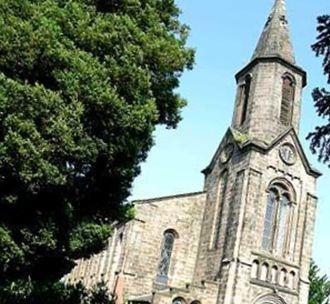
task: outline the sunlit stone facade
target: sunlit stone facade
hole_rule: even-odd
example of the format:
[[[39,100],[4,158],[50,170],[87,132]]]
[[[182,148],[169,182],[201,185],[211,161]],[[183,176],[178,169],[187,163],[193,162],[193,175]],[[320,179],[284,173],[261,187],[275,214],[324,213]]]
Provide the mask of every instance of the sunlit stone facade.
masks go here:
[[[298,138],[302,90],[306,83],[306,72],[296,65],[292,46],[290,42],[288,24],[283,0],[276,0],[251,62],[236,75],[237,93],[232,125],[226,132],[209,166],[204,170],[205,182],[203,191],[135,202],[137,217],[127,224],[117,226],[104,251],[87,260],[80,260],[66,280],[72,283],[80,281],[90,287],[103,280],[117,297],[117,303],[130,302],[164,304],[176,303],[197,304],[307,304],[309,287],[308,274],[311,256],[316,204],[316,179],[321,175],[309,165]]]

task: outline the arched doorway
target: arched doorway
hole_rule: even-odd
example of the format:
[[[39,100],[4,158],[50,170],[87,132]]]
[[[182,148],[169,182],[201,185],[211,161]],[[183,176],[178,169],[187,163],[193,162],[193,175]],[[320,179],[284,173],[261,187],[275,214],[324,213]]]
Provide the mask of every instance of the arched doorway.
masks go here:
[[[258,298],[254,303],[255,304],[287,304],[284,300],[284,299],[277,295],[273,294],[271,295],[265,295]]]

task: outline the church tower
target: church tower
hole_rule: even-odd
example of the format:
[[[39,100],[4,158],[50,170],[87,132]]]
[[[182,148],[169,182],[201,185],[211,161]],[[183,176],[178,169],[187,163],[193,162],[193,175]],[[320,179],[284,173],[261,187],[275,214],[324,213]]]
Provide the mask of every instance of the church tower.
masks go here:
[[[264,304],[268,303],[307,304],[309,287],[308,276],[311,255],[316,202],[316,180],[321,174],[311,167],[304,153],[298,137],[301,107],[301,92],[306,83],[306,72],[296,64],[293,48],[290,39],[287,14],[284,0],[276,0],[265,25],[255,51],[249,64],[236,74],[237,90],[234,113],[232,123],[209,166],[204,170],[206,199],[198,258],[195,274],[195,281],[218,281],[220,286],[218,304]]]
[[[235,110],[232,127],[246,134],[250,137],[266,143],[270,142],[289,127],[293,127],[297,133],[299,129],[301,102],[301,93],[302,89],[306,84],[306,72],[300,67],[296,65],[293,49],[290,39],[288,24],[284,0],[277,0],[268,18],[257,46],[250,63],[239,72],[236,76],[238,86]]]
[[[306,72],[296,64],[290,37],[284,0],[275,1],[251,60],[236,76],[237,92],[232,123],[221,142],[209,166],[204,170],[205,182],[203,191],[135,201],[136,217],[127,223],[115,225],[113,234],[109,239],[105,250],[89,259],[77,261],[77,265],[65,279],[69,283],[83,282],[88,288],[103,280],[115,296],[116,303],[147,304],[308,304],[309,286],[308,277],[311,257],[316,205],[316,180],[321,174],[310,166],[298,137],[301,107],[301,92],[306,83]]]

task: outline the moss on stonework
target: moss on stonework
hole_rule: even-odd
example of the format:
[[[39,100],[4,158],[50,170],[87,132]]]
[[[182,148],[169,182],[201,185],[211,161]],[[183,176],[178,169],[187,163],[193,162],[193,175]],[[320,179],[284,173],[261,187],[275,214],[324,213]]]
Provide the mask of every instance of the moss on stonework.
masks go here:
[[[234,129],[231,129],[232,133],[234,138],[237,143],[242,144],[250,140],[250,137],[246,134]]]

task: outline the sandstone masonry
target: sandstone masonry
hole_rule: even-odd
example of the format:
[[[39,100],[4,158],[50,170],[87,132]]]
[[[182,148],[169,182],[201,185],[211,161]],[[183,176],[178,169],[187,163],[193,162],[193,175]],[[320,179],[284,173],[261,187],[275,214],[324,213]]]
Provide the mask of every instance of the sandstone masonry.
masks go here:
[[[238,86],[232,125],[226,132],[209,166],[204,170],[205,184],[202,192],[150,199],[135,202],[137,214],[135,219],[124,225],[117,225],[104,251],[87,260],[80,260],[65,280],[71,283],[82,281],[88,288],[102,280],[117,297],[117,303],[196,304],[307,304],[309,288],[308,275],[311,257],[316,205],[316,180],[321,174],[311,167],[305,155],[298,138],[301,104],[301,92],[306,83],[306,72],[296,64],[290,38],[284,0],[276,0],[252,59],[236,76]]]

